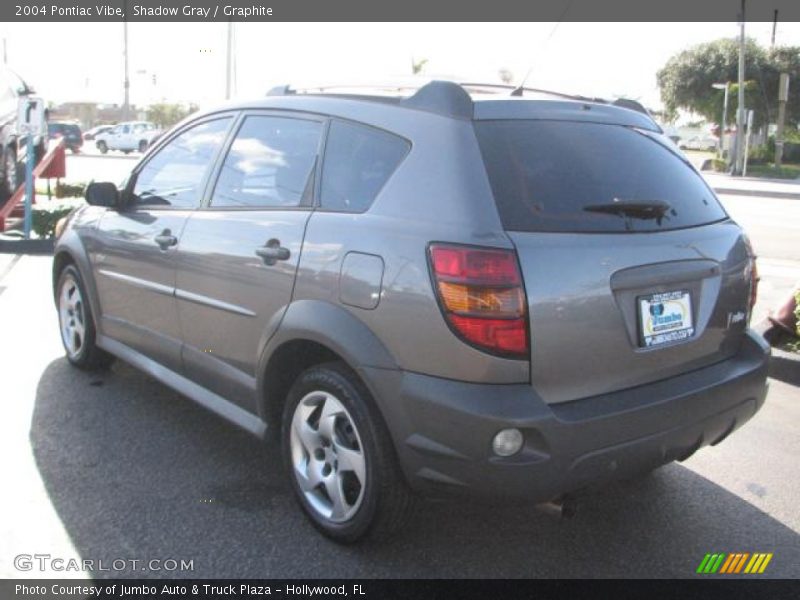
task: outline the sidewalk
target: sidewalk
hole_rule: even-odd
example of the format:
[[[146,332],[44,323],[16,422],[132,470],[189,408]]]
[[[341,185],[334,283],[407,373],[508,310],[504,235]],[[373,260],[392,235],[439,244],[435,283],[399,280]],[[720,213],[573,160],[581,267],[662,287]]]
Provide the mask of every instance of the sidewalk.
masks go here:
[[[703,176],[717,194],[726,194],[791,199],[800,199],[800,179],[791,180],[779,179],[770,179],[750,177],[733,177],[727,174],[703,172]]]

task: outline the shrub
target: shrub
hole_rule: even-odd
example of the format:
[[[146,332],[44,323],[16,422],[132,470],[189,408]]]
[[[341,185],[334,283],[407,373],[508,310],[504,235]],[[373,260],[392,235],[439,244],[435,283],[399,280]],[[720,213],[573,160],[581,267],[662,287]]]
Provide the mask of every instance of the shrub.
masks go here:
[[[800,288],[795,292],[795,297],[796,305],[794,313],[796,320],[796,333],[800,338]]]
[[[774,148],[770,153],[769,146],[766,144],[749,149],[748,160],[748,164],[768,164],[774,157]]]
[[[77,198],[62,202],[55,202],[44,204],[37,204],[33,206],[32,215],[32,227],[34,232],[41,238],[49,238],[54,237],[56,224],[61,218],[66,216],[71,212],[84,203],[82,199]]]
[[[86,188],[88,184],[84,183],[80,183],[68,184],[60,182],[56,185],[55,192],[55,197],[59,198],[84,197]]]

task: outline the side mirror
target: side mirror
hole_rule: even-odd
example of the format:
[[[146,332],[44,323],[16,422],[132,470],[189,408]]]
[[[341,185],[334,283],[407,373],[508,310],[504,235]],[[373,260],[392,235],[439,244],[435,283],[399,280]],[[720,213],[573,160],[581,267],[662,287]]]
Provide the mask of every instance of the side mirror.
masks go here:
[[[119,201],[119,193],[116,185],[109,182],[93,182],[88,185],[85,194],[85,199],[89,205],[113,208],[117,206]]]

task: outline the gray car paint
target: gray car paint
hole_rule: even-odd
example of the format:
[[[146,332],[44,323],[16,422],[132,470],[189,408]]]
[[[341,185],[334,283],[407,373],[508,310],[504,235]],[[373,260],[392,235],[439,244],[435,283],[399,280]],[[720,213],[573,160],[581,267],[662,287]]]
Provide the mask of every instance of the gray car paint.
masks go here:
[[[544,401],[554,403],[643,384],[722,360],[736,350],[745,327],[727,331],[721,324],[728,313],[746,305],[745,257],[738,227],[731,222],[666,233],[609,236],[507,233],[499,220],[471,121],[383,103],[332,97],[274,97],[224,107],[223,111],[268,110],[349,119],[387,130],[412,141],[412,149],[366,213],[354,215],[301,208],[281,215],[268,211],[215,211],[204,204],[189,216],[163,210],[155,219],[186,219],[186,227],[170,224],[181,238],[170,263],[160,259],[148,237],[161,231],[166,221],[150,228],[112,209],[88,208],[75,216],[55,251],[74,255],[97,301],[99,343],[250,430],[259,428],[241,415],[251,413],[266,419],[264,374],[274,353],[291,340],[308,339],[325,345],[362,373],[369,388],[377,392],[368,372],[410,372],[449,380],[485,384],[531,384]],[[426,255],[428,243],[436,241],[515,249],[520,255],[530,308],[532,361],[504,359],[480,351],[458,339],[445,323],[433,293]],[[682,275],[678,263],[676,283],[693,286],[702,329],[692,342],[645,353],[631,346],[629,318],[609,284],[617,272],[644,265],[701,259],[719,264],[719,273],[705,277]],[[650,121],[627,110],[576,103],[513,100],[476,102],[475,118],[512,114],[519,118],[548,118],[622,123],[652,129]],[[341,277],[344,258],[351,253],[376,256],[383,262],[378,306],[343,301]],[[101,266],[152,284],[135,286],[126,306],[112,286],[94,279]],[[267,267],[249,252],[275,235],[291,250],[291,261]],[[347,272],[346,289],[375,289],[375,274],[357,269]],[[85,215],[101,212],[103,223],[119,226],[116,239],[96,231],[97,217],[83,225]],[[145,315],[155,304],[181,317],[167,324],[159,321],[164,315]],[[148,156],[155,154],[180,128],[203,116],[190,118],[157,143]],[[160,286],[175,286],[173,297],[158,292]],[[170,341],[178,334],[179,363]],[[89,248],[90,262],[80,256],[82,244]],[[656,282],[646,290],[660,291]]]

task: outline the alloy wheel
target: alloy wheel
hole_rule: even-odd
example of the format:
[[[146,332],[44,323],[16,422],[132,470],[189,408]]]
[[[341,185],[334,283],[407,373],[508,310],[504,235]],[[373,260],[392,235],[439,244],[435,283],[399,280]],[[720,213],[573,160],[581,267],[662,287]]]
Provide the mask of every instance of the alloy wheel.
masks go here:
[[[295,408],[291,424],[290,441],[292,469],[300,489],[311,509],[321,517],[333,523],[342,523],[351,519],[357,512],[363,501],[366,484],[366,460],[360,436],[351,415],[339,400],[329,392],[315,391],[303,397]]]
[[[70,275],[64,278],[59,297],[59,315],[61,334],[66,351],[71,358],[76,357],[81,351],[84,346],[86,333],[85,310],[81,292],[76,280]]]

